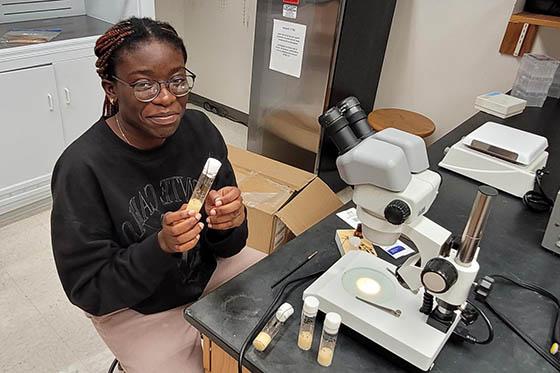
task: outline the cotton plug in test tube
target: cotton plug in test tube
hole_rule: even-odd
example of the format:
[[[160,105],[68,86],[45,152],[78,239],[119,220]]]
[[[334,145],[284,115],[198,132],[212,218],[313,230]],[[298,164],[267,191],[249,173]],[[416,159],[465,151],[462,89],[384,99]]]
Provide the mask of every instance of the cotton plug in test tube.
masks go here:
[[[331,365],[332,363],[334,351],[336,344],[339,328],[341,324],[341,316],[334,312],[330,312],[326,314],[317,358],[317,362],[322,366],[327,367]]]
[[[262,330],[253,341],[253,346],[256,350],[261,352],[265,350],[268,346],[272,340],[278,333],[289,317],[293,314],[294,310],[290,303],[283,303],[278,309],[273,317],[270,318],[270,319]]]
[[[198,213],[202,207],[205,200],[210,190],[218,172],[221,166],[221,162],[219,160],[212,158],[208,158],[202,171],[198,179],[197,183],[189,201],[187,205],[187,211],[193,211]]]

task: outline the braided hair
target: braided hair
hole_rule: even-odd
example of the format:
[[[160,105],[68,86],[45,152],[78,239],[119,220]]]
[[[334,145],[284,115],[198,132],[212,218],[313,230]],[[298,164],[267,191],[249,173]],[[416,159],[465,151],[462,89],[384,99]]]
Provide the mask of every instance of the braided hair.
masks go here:
[[[187,53],[183,41],[179,36],[175,29],[168,23],[154,20],[147,18],[138,18],[134,17],[122,21],[114,25],[101,36],[96,42],[94,50],[95,54],[98,58],[96,62],[97,72],[101,79],[114,81],[115,68],[119,58],[124,51],[133,49],[141,43],[151,40],[157,40],[166,42],[182,51],[185,63],[187,59]],[[115,115],[118,111],[118,103],[110,101],[106,95],[103,110],[103,116],[106,118]]]

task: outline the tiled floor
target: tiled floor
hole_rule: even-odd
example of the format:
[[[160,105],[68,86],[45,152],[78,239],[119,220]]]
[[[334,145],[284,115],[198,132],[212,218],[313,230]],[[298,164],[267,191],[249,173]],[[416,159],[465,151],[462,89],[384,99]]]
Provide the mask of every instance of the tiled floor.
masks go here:
[[[18,373],[31,372],[97,373],[106,372],[113,358],[111,352],[107,349],[82,311],[70,304],[63,291],[57,276],[51,251],[50,238],[49,210],[4,227],[0,228],[0,372]],[[219,129],[228,143],[246,149],[247,127],[207,112],[213,122]],[[344,190],[339,195],[343,201],[348,201],[352,190]]]
[[[70,304],[64,295],[56,273],[50,245],[49,222],[49,211],[44,212],[0,229],[0,327],[2,338],[0,342],[0,372],[106,372],[112,358],[111,353],[107,350],[82,312]]]

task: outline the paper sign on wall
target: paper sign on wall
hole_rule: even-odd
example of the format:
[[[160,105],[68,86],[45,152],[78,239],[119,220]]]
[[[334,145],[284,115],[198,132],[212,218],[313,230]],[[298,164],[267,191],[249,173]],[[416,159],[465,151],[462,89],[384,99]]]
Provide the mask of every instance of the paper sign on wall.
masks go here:
[[[277,71],[300,79],[302,64],[306,31],[306,26],[299,24],[275,19],[273,27],[271,50],[269,69]]]

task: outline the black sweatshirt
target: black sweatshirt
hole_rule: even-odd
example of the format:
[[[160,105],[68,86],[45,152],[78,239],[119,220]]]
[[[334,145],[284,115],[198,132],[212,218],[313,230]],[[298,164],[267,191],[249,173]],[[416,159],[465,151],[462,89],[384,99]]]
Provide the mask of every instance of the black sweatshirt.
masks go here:
[[[202,208],[202,221],[205,225],[198,246],[184,254],[167,254],[158,246],[157,233],[161,228],[161,218],[165,212],[174,211],[187,202],[208,157],[212,156],[223,162],[212,189],[237,185],[231,165],[227,159],[227,148],[221,135],[204,113],[194,110],[186,110],[178,130],[158,148],[150,150],[139,150],[118,139],[103,119],[99,121],[66,149],[55,166],[52,179],[53,210],[51,217],[52,246],[57,269],[64,289],[71,302],[90,314],[103,315],[128,307],[145,314],[160,312],[194,301],[200,296],[216,267],[216,257],[227,257],[237,254],[244,246],[248,235],[246,220],[240,227],[226,231],[217,231],[206,228],[206,214]]]

